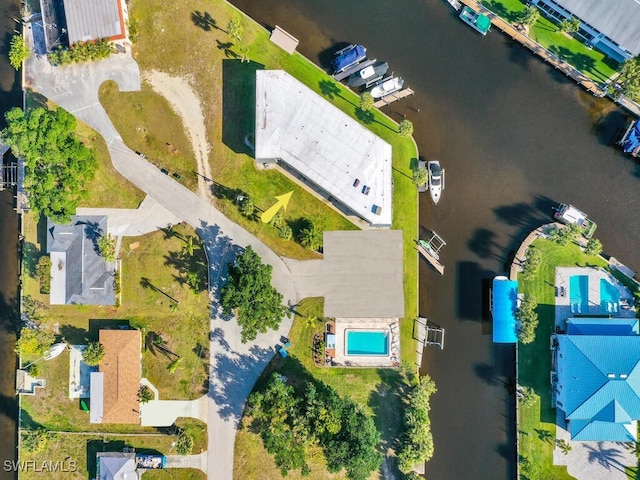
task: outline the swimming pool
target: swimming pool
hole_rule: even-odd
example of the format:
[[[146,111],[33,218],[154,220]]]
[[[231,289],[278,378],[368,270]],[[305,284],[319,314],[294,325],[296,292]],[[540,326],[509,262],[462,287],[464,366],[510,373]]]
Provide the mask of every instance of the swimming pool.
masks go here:
[[[608,313],[617,312],[620,300],[620,294],[617,288],[608,281],[604,279],[600,279],[600,299],[601,307],[603,312]]]
[[[376,356],[385,356],[389,354],[389,332],[381,330],[346,330],[346,351],[347,355]]]
[[[572,313],[588,313],[588,275],[572,275],[569,280],[569,292],[571,309]]]

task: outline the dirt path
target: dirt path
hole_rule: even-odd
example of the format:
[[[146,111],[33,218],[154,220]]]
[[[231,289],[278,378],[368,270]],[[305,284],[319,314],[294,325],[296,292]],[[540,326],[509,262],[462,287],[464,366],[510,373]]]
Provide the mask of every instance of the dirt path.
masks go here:
[[[204,198],[211,198],[212,194],[208,184],[213,180],[208,158],[211,148],[207,140],[203,112],[198,98],[186,79],[169,75],[158,71],[153,70],[144,73],[144,78],[151,86],[154,91],[164,97],[170,104],[175,112],[181,117],[186,131],[192,143],[198,170],[198,195]]]

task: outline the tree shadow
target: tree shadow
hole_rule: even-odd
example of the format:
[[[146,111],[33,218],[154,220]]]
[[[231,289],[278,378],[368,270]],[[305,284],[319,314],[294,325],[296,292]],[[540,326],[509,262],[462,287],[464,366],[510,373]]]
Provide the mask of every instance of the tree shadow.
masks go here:
[[[605,115],[601,115],[592,125],[592,132],[598,140],[598,144],[609,146],[614,145],[623,135],[628,122],[628,118],[623,112],[618,109],[609,112]]]
[[[553,444],[555,440],[555,436],[550,431],[543,429],[534,429],[537,435],[539,440],[550,445],[552,445]]]
[[[604,448],[604,442],[598,442],[597,447],[595,447],[589,444],[583,444],[584,448],[588,451],[588,459],[589,463],[596,463],[608,470],[615,469],[624,473],[626,466],[618,459],[624,455],[617,448]]]
[[[35,278],[36,274],[36,266],[41,255],[38,248],[34,243],[24,241],[22,247],[22,264],[24,268],[25,273],[31,278]]]
[[[247,134],[255,132],[256,86],[256,71],[264,69],[264,65],[251,61],[243,63],[239,60],[228,60],[223,60],[223,80],[222,131],[222,142],[236,153],[243,153],[254,157],[254,152],[245,144],[244,139]]]
[[[513,10],[508,9],[505,5],[497,0],[484,0],[480,3],[490,10],[510,23],[517,21],[520,17],[520,12]]]
[[[120,329],[131,329],[130,325],[129,320],[125,319],[89,319],[89,334],[88,338],[93,341],[97,341],[99,337],[99,330]]]
[[[334,99],[336,96],[341,98],[339,85],[335,81],[326,79],[319,81],[319,86],[321,94],[329,99]]]
[[[468,248],[474,253],[483,259],[495,257],[493,250],[496,245],[495,239],[495,233],[485,228],[480,228],[475,231],[472,238],[467,243]]]
[[[211,16],[209,12],[201,12],[196,10],[191,13],[191,19],[195,26],[200,28],[205,31],[211,31],[212,29],[216,29],[226,33],[223,29],[218,26],[215,19]]]
[[[370,124],[376,120],[372,111],[364,111],[358,107],[357,106],[354,110],[354,112],[356,117],[361,123],[366,124]]]
[[[295,219],[286,219],[287,225],[291,228],[292,232],[292,238],[299,242],[300,242],[300,237],[302,231],[311,227],[313,223],[308,219],[303,217],[299,217]]]
[[[488,298],[487,285],[486,280],[492,279],[497,273],[482,269],[477,262],[464,261],[457,264],[458,275],[456,276],[457,306],[457,316],[463,320],[470,320],[480,322],[484,325],[491,323],[490,318],[486,311],[484,299]]]
[[[223,52],[228,59],[235,59],[239,56],[231,49],[235,46],[233,42],[221,42],[220,40],[216,39],[216,45],[219,50],[223,51]],[[224,81],[223,84],[224,86]]]
[[[380,376],[380,381],[373,392],[371,392],[368,399],[368,405],[373,411],[375,424],[377,429],[381,434],[381,440],[378,445],[378,449],[383,455],[387,455],[390,449],[397,452],[400,445],[400,439],[398,433],[402,431],[403,427],[403,401],[406,397],[407,390],[406,385],[403,381],[401,372],[397,370],[378,369],[377,372]]]
[[[65,338],[68,343],[74,345],[84,345],[89,343],[89,333],[86,329],[77,327],[69,324],[65,324],[60,326],[59,330],[61,336]]]

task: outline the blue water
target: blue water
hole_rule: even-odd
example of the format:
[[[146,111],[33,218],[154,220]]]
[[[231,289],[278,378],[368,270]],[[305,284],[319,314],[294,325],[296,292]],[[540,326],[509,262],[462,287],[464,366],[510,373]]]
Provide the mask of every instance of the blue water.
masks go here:
[[[588,275],[574,275],[570,277],[569,290],[571,309],[573,313],[588,313]]]
[[[613,285],[605,279],[600,279],[600,301],[603,312],[608,313],[617,312],[620,299],[620,295],[618,289]]]
[[[346,332],[346,344],[347,355],[367,355],[371,356],[376,355],[388,355],[389,351],[389,338],[387,332],[381,331],[372,331],[350,330]]]

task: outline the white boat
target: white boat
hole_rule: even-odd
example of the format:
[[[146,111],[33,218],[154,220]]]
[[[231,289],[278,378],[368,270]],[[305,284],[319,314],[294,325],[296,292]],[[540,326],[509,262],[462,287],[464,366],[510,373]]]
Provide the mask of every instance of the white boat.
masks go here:
[[[370,92],[373,98],[378,99],[398,91],[402,89],[404,82],[402,78],[399,77],[398,77],[384,79],[374,85]]]
[[[434,160],[428,162],[428,182],[429,192],[435,205],[440,201],[441,191],[445,189],[445,174],[444,169],[441,169],[439,162],[440,161]]]
[[[51,346],[49,350],[45,353],[44,358],[44,360],[50,360],[57,357],[58,356],[66,349],[67,345],[66,343],[62,342],[63,343],[58,343]]]
[[[478,13],[466,5],[462,10],[459,16],[462,21],[463,21],[473,28],[481,34],[486,35],[490,29],[491,23],[490,19],[485,15]]]

